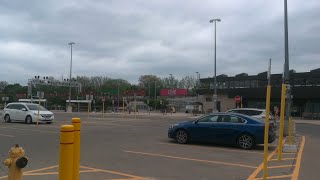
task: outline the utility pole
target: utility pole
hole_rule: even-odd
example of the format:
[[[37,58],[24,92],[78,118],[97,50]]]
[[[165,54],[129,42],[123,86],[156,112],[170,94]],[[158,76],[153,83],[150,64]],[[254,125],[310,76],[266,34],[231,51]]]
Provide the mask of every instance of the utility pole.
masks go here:
[[[67,44],[70,45],[71,49],[71,56],[70,67],[69,82],[69,107],[72,113],[71,102],[71,84],[72,70],[72,47],[75,43],[74,42],[70,42],[70,43]]]
[[[284,0],[284,34],[285,40],[284,38],[285,48],[285,53],[284,72],[284,80],[283,78],[284,83],[286,86],[286,90],[285,111],[285,121],[288,122],[291,115],[291,105],[292,101],[291,96],[290,74],[289,67],[289,58],[288,39],[288,19],[287,4],[287,0]],[[287,134],[288,134],[288,126],[284,126],[286,127],[284,133]]]
[[[215,39],[214,44],[214,51],[215,49],[214,54],[214,86],[213,103],[213,107],[212,112],[216,112],[218,111],[217,106],[217,84],[216,80],[217,82],[216,75],[216,22],[220,22],[222,20],[220,19],[212,19],[208,22],[213,23],[214,21],[214,35]]]

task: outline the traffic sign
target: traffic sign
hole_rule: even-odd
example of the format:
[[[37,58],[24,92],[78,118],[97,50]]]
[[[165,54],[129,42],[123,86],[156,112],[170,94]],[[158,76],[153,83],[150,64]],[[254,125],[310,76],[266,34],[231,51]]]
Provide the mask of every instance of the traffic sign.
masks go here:
[[[106,99],[105,100],[105,96],[104,95],[101,99],[102,102],[104,103]]]
[[[237,94],[234,98],[234,99],[236,103],[240,103],[241,101],[241,97],[238,95]]]

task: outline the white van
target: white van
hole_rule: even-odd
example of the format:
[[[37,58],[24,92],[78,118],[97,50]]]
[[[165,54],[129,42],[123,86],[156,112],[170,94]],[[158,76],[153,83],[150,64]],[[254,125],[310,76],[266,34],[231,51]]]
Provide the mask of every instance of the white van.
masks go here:
[[[3,117],[5,122],[18,121],[22,121],[28,124],[31,124],[38,121],[40,122],[44,122],[48,124],[51,124],[54,120],[54,115],[53,113],[42,106],[37,104],[31,103],[25,103],[17,102],[15,103],[9,103],[4,109],[2,113],[2,117]]]

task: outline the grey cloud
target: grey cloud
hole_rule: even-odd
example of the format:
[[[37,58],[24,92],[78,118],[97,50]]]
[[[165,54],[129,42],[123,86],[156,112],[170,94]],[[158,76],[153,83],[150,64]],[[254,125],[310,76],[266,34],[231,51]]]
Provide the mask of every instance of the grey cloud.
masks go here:
[[[217,74],[235,75],[244,72],[251,74],[256,74],[266,70],[268,58],[273,58],[273,73],[281,73],[284,56],[283,27],[283,2],[276,0],[267,1],[233,0],[174,1],[168,0],[158,1],[130,0],[121,0],[105,1],[101,0],[47,1],[36,0],[30,1],[22,1],[8,0],[0,2],[0,67],[8,67],[1,72],[1,80],[24,83],[35,75],[48,75],[58,77],[69,75],[70,55],[70,47],[66,44],[71,41],[75,41],[74,52],[73,75],[100,75],[126,79],[133,83],[137,82],[140,75],[153,74],[166,78],[170,72],[179,78],[185,75],[193,75],[199,71],[202,77],[213,76],[214,39],[213,34],[213,25],[208,22],[210,18],[221,18],[223,22],[217,23]],[[320,24],[317,20],[320,14],[318,11],[320,4],[317,0],[311,0],[307,3],[297,0],[288,1],[289,8],[290,66],[298,71],[307,71],[319,67],[319,30]],[[13,46],[14,42],[20,46]]]

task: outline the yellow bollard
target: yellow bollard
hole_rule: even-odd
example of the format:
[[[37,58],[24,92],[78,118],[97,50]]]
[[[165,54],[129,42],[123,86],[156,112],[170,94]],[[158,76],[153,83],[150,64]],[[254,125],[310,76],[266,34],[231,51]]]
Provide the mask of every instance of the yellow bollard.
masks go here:
[[[280,119],[280,121],[279,135],[278,142],[278,160],[281,160],[282,158],[282,142],[283,138],[284,124],[285,105],[286,88],[286,85],[284,84],[282,84],[281,101]]]
[[[81,123],[80,118],[72,118],[72,124],[74,127],[74,149],[73,170],[73,180],[77,180],[79,179],[79,175],[80,159],[80,128],[81,126],[80,121]]]
[[[266,113],[265,122],[264,139],[264,154],[263,171],[263,180],[267,179],[267,173],[268,173],[267,169],[267,165],[268,159],[267,161],[268,151],[268,144],[269,126],[269,120],[270,104],[271,86],[269,85],[267,85],[266,106]]]
[[[62,125],[60,128],[60,148],[59,167],[59,180],[72,180],[73,178],[73,171],[74,147],[74,126],[72,125]]]

